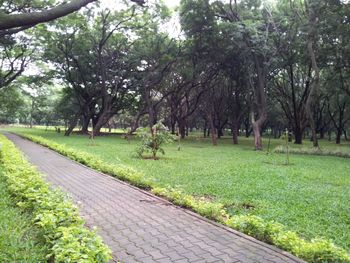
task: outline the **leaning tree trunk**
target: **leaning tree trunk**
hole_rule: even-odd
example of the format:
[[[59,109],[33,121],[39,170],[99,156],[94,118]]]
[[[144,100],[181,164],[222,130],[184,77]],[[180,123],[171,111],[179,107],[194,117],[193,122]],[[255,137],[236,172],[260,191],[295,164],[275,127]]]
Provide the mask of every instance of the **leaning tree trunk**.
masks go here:
[[[257,121],[253,121],[252,124],[254,136],[254,140],[255,150],[262,150],[263,148],[262,144],[261,131],[261,127],[262,125]]]
[[[262,145],[262,139],[261,135],[262,127],[267,119],[267,104],[265,90],[265,73],[264,66],[261,65],[261,62],[257,56],[254,56],[254,60],[256,69],[257,76],[257,80],[255,92],[256,109],[257,111],[258,119],[256,120],[253,112],[251,116],[252,118],[252,125],[253,129],[254,137],[255,150],[262,150],[263,146]]]
[[[85,116],[82,117],[82,128],[81,132],[84,134],[88,134],[88,129],[90,121],[90,117],[85,115]]]
[[[80,114],[81,113],[77,114],[69,121],[69,125],[67,130],[66,130],[64,135],[67,136],[69,136],[72,132],[76,126],[78,122]]]
[[[99,117],[94,125],[93,130],[93,136],[97,136],[101,134],[101,129],[109,120],[113,115],[110,109],[105,109]]]
[[[141,118],[144,113],[143,112],[139,112],[136,117],[127,135],[131,135],[137,130],[139,126],[139,122]]]

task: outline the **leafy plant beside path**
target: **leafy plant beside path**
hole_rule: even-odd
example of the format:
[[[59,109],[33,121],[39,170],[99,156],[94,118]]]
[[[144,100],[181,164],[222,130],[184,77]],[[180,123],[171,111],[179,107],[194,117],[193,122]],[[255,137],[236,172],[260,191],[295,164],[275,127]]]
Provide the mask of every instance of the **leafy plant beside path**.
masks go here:
[[[157,195],[164,197],[176,204],[193,210],[201,215],[219,222],[256,238],[267,243],[275,245],[309,262],[350,262],[350,256],[345,249],[335,246],[331,241],[320,238],[316,238],[309,241],[301,237],[295,232],[289,231],[282,225],[272,221],[266,221],[257,216],[251,215],[236,215],[230,216],[225,209],[223,204],[204,201],[170,188],[157,187],[156,183],[150,181],[144,178],[143,174],[138,172],[131,168],[109,164],[97,158],[96,156],[71,149],[65,146],[37,136],[20,133],[20,135],[33,141],[50,148],[70,158],[95,169],[129,182],[134,185],[150,190]]]
[[[3,168],[0,163],[0,243],[0,262],[22,262],[31,263],[44,262],[47,251],[47,247],[43,243],[40,234],[40,230],[32,225],[31,218],[29,213],[23,213],[22,209],[19,208],[14,205],[13,200],[7,188],[4,176],[2,173]]]
[[[45,242],[48,246],[49,252],[47,256],[47,260],[54,260],[54,262],[107,262],[111,257],[111,252],[109,248],[103,244],[102,239],[93,231],[88,230],[84,225],[84,222],[78,213],[77,209],[67,197],[59,190],[52,190],[39,173],[24,159],[22,155],[9,140],[0,134],[0,142],[2,146],[0,154],[0,161],[4,169],[4,174],[9,191],[12,194],[17,205],[24,210],[29,211],[33,216],[33,223],[41,229]]]

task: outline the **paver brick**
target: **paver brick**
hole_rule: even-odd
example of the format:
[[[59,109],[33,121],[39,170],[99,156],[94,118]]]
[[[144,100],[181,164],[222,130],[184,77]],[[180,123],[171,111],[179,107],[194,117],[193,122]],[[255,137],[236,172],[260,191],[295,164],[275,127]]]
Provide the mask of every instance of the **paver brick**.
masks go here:
[[[64,192],[68,193],[77,205],[82,216],[86,221],[88,227],[97,226],[98,232],[113,251],[113,262],[119,260],[124,263],[131,262],[158,262],[162,263],[171,262],[259,262],[303,262],[296,258],[275,248],[228,230],[178,207],[171,205],[166,201],[146,193],[117,180],[76,163],[46,148],[12,134],[6,133],[7,137],[15,143],[17,147],[23,151],[31,163],[37,166],[40,171],[46,175],[46,179],[54,186],[61,188]]]

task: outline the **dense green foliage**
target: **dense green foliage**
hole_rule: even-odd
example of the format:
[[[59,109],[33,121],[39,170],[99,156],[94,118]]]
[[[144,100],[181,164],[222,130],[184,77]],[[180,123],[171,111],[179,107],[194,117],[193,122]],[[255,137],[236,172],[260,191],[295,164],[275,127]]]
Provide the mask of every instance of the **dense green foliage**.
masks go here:
[[[135,159],[130,146],[135,145],[120,138],[110,137],[99,138],[97,147],[89,147],[85,136],[62,137],[50,132],[22,130],[21,134],[33,140],[49,147],[77,161],[146,189],[150,188],[155,193],[165,197],[179,205],[190,208],[206,217],[214,219],[262,240],[276,245],[294,254],[311,262],[346,262],[350,259],[345,251],[336,247],[330,242],[319,237],[332,238],[340,247],[349,244],[347,216],[349,207],[345,204],[349,197],[347,189],[349,184],[348,178],[343,174],[349,164],[344,158],[309,156],[292,156],[292,166],[281,165],[284,157],[274,154],[272,164],[270,157],[262,153],[258,157],[259,161],[255,164],[248,158],[252,153],[247,146],[233,149],[228,145],[222,145],[214,149],[208,146],[208,141],[195,141],[184,143],[184,149],[180,154],[174,146],[167,147],[168,157],[161,162],[153,162]],[[332,175],[327,175],[328,162],[338,163]],[[143,173],[127,168],[124,164],[131,164]],[[228,165],[218,167],[216,164],[219,159]],[[299,237],[304,235],[310,242]],[[201,152],[200,156],[196,156],[199,148]],[[326,189],[319,185],[328,185]],[[36,135],[45,136],[48,140]],[[110,151],[106,152],[107,144]],[[312,166],[314,172],[309,171]]]
[[[0,212],[0,262],[26,262],[31,263],[44,262],[47,253],[47,249],[40,238],[39,230],[32,225],[31,219],[29,214],[24,213],[21,209],[14,207],[14,201],[7,189],[5,178],[2,173],[2,167],[0,164]]]
[[[41,231],[49,250],[48,259],[54,259],[55,262],[107,262],[110,258],[110,250],[102,243],[102,239],[93,231],[88,230],[84,225],[84,222],[79,215],[77,209],[72,203],[63,193],[58,190],[52,190],[39,173],[24,159],[22,155],[11,142],[1,135],[0,140],[2,145],[0,158],[3,168],[4,174],[9,192],[14,196],[14,202],[21,208],[33,214],[33,222]]]

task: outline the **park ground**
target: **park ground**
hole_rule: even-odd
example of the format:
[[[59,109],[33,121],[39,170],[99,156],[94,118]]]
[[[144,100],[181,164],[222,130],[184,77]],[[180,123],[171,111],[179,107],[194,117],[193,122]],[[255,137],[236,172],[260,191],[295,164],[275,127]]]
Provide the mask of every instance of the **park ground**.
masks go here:
[[[66,137],[51,130],[37,129],[11,128],[10,131],[17,131],[46,138],[74,149],[90,153],[109,163],[126,165],[144,173],[146,177],[158,185],[165,187],[169,186],[207,201],[223,203],[230,214],[250,214],[283,224],[289,229],[297,232],[305,238],[323,237],[331,240],[338,245],[350,251],[350,208],[348,204],[350,197],[350,159],[341,157],[291,154],[290,159],[290,165],[285,165],[286,155],[282,154],[253,151],[253,143],[251,138],[240,138],[239,145],[232,145],[230,137],[221,138],[217,147],[212,146],[209,139],[201,138],[201,134],[193,134],[188,138],[165,147],[166,155],[161,156],[160,160],[141,159],[137,157],[136,150],[139,143],[138,139],[134,138],[127,140],[121,135],[112,135],[97,137],[92,145],[87,136],[74,134],[70,137]],[[321,148],[346,152],[350,152],[350,145],[347,141],[337,146],[333,142],[321,141]],[[271,138],[270,147],[272,149],[279,145],[284,144],[283,140]],[[312,146],[306,140],[303,147]],[[265,137],[265,150],[268,142]]]

